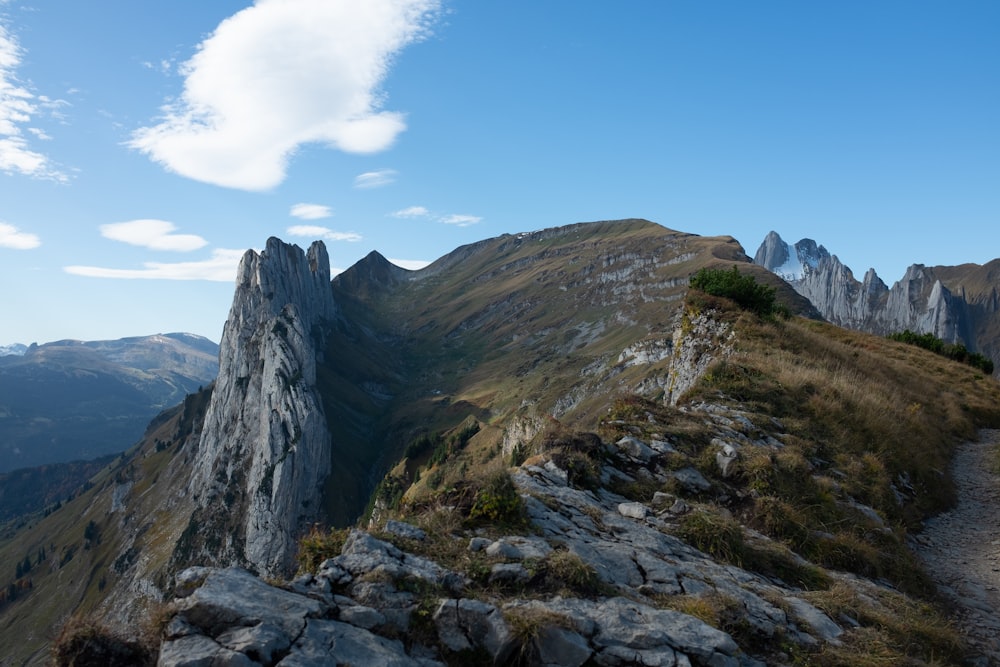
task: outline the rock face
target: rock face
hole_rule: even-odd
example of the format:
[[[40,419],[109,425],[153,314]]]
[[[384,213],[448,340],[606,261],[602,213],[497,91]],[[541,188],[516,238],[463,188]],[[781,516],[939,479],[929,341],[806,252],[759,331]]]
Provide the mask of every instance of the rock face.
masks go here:
[[[860,282],[837,257],[810,239],[804,239],[791,246],[773,231],[768,234],[755,255],[754,262],[767,268],[787,281],[800,294],[808,298],[826,319],[838,325],[882,335],[907,329],[919,333],[930,333],[947,342],[964,344],[969,350],[985,354],[996,362],[1000,361],[1000,323],[997,294],[1000,284],[1000,259],[984,266],[932,267],[916,264],[910,266],[903,277],[890,288],[870,268]]]
[[[323,348],[323,332],[336,311],[330,287],[329,259],[324,244],[315,241],[307,253],[272,237],[261,254],[248,250],[239,266],[235,296],[220,347],[220,370],[198,448],[189,489],[198,506],[174,556],[181,563],[201,554],[203,561],[246,566],[265,574],[283,573],[291,566],[296,539],[305,523],[317,516],[321,505],[321,487],[330,468],[331,440],[316,382],[318,356]]]
[[[221,664],[242,665],[354,664],[419,665],[467,664],[476,655],[496,663],[576,667],[586,664],[755,667],[788,662],[770,647],[839,645],[845,619],[834,620],[810,602],[810,595],[794,584],[720,562],[671,535],[676,513],[623,497],[606,488],[576,489],[551,461],[543,467],[527,463],[510,472],[531,524],[526,534],[434,535],[403,521],[386,521],[379,535],[351,529],[339,554],[277,589],[239,568],[190,568],[176,576],[174,608],[176,614],[167,627],[159,658],[159,665]],[[677,452],[662,452],[636,438],[624,438],[610,447],[604,476],[635,479],[643,471],[666,481],[672,473],[661,466]],[[777,451],[781,443],[763,438],[739,411],[702,406],[718,433],[751,449]],[[722,605],[740,620],[725,631],[686,611],[685,602]],[[847,589],[862,591],[873,603],[881,588],[850,576],[831,573]],[[538,595],[546,576],[566,576],[559,595]],[[697,487],[688,492],[696,498],[712,484],[691,468]],[[468,558],[453,558],[464,550]]]

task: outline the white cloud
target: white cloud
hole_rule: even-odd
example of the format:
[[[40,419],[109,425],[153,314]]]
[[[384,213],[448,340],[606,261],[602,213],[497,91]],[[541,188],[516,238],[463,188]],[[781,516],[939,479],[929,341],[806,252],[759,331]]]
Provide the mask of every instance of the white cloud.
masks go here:
[[[213,251],[210,259],[201,261],[171,263],[145,262],[142,269],[119,269],[77,265],[63,267],[66,273],[88,277],[122,279],[201,280],[223,282],[230,282],[235,279],[239,262],[246,250],[218,249]]]
[[[427,266],[432,262],[421,260],[387,259],[388,261],[395,265],[408,270],[418,270]]]
[[[259,0],[253,5],[224,20],[180,69],[186,80],[179,100],[165,105],[161,122],[135,131],[129,144],[181,176],[217,185],[249,190],[269,190],[283,181],[289,157],[303,144],[320,143],[349,153],[374,153],[388,148],[405,128],[404,114],[383,110],[384,95],[380,89],[395,55],[407,45],[426,36],[441,0]]]
[[[23,133],[22,128],[40,138],[46,138],[44,131],[28,126],[38,109],[38,99],[47,107],[54,103],[49,98],[37,98],[26,88],[19,84],[15,71],[21,65],[22,49],[3,23],[0,23],[0,171],[60,181],[68,179],[56,168],[48,157],[32,149]]]
[[[348,241],[353,242],[362,240],[362,235],[352,232],[338,232],[322,226],[304,225],[296,225],[288,228],[287,231],[290,235],[295,236],[334,241]]]
[[[469,215],[450,214],[439,218],[439,221],[444,223],[463,227],[473,225],[481,222],[482,217]]]
[[[429,217],[431,215],[429,210],[422,206],[411,206],[388,214],[393,217],[402,218]]]
[[[473,225],[482,221],[482,217],[478,216],[454,214],[442,215],[437,214],[422,206],[412,206],[389,213],[390,216],[398,218],[425,218],[432,219],[438,222],[463,227]]]
[[[170,222],[153,219],[140,219],[132,221],[106,224],[100,226],[101,235],[109,239],[156,250],[188,252],[199,249],[207,245],[207,241],[200,236],[187,234],[173,234],[176,226]]]
[[[6,223],[0,222],[0,247],[9,248],[19,250],[33,249],[41,245],[40,239],[37,235],[21,231],[16,227]]]
[[[332,217],[333,213],[329,206],[305,203],[299,203],[292,206],[290,210],[290,215],[297,218],[305,220],[314,220]]]
[[[382,169],[375,171],[363,173],[354,178],[354,187],[361,189],[368,189],[380,187],[390,184],[395,181],[396,171],[391,169]]]

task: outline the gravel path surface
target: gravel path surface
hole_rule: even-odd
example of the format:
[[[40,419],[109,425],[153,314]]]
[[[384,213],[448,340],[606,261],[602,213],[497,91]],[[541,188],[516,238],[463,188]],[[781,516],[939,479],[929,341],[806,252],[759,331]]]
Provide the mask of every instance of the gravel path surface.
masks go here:
[[[962,445],[955,455],[953,471],[958,493],[958,503],[954,509],[927,521],[924,529],[915,539],[917,550],[942,592],[955,603],[954,620],[978,658],[973,664],[1000,665],[1000,476],[993,472],[1000,441],[1000,430],[982,430],[979,441]]]

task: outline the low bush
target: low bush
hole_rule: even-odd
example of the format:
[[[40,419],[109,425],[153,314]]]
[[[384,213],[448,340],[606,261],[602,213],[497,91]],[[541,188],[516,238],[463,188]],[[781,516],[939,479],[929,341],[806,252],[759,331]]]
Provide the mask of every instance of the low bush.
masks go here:
[[[990,376],[994,370],[994,362],[986,356],[979,353],[971,352],[961,343],[949,344],[929,333],[918,334],[907,329],[901,332],[892,333],[886,337],[891,340],[917,346],[953,360],[969,365],[982,371]]]
[[[517,527],[524,526],[527,521],[524,504],[514,484],[506,470],[500,470],[489,475],[475,493],[468,517],[470,523],[474,525],[487,525]]]
[[[742,308],[763,316],[770,316],[781,310],[775,301],[775,288],[758,283],[753,276],[741,274],[735,265],[730,270],[701,268],[690,280],[691,287],[713,296],[728,298],[736,303]]]

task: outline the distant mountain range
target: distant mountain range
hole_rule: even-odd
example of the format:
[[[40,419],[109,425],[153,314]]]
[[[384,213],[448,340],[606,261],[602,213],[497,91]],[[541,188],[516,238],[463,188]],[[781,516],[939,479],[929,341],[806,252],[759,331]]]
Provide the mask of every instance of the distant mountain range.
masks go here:
[[[767,235],[754,256],[754,263],[767,268],[785,280],[816,307],[825,319],[841,326],[883,335],[908,329],[917,333],[930,333],[949,343],[962,343],[968,350],[989,356],[1000,369],[1000,258],[983,265],[969,263],[956,266],[927,266],[920,264],[910,265],[902,278],[889,287],[879,278],[874,269],[868,269],[861,282],[855,278],[853,272],[823,246],[808,237],[790,245],[773,231]]]
[[[20,468],[91,458],[124,451],[140,438],[151,419],[161,411],[182,401],[185,395],[214,380],[218,367],[218,345],[205,338],[183,332],[106,341],[63,340],[39,345],[4,347],[9,353],[0,357],[0,473]]]

